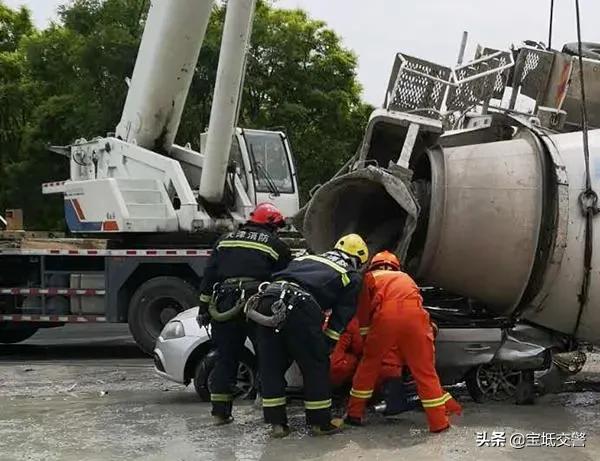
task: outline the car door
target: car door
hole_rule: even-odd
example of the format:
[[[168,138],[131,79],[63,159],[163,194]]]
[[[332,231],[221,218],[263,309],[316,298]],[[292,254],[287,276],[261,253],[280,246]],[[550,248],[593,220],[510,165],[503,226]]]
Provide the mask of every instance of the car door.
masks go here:
[[[469,370],[478,365],[491,361],[502,343],[502,329],[497,327],[467,328],[457,327],[455,328],[440,328],[435,344],[436,350],[436,368],[443,384],[454,384],[461,381]]]

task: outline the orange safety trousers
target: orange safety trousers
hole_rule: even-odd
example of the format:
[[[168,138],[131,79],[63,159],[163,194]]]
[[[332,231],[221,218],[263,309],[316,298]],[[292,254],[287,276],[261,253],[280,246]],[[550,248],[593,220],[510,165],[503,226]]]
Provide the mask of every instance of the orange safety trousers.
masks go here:
[[[333,387],[338,387],[351,382],[360,361],[363,349],[363,339],[360,333],[358,319],[355,317],[348,325],[339,340],[330,357],[330,380]],[[402,364],[394,350],[389,352],[383,360],[375,388],[379,389],[386,380],[400,376],[402,371]]]
[[[448,414],[460,414],[463,410],[450,394],[443,390],[435,368],[435,352],[433,331],[427,311],[422,308],[420,300],[414,299],[400,300],[396,299],[384,300],[379,309],[374,314],[364,347],[362,358],[354,376],[348,407],[348,415],[358,419],[362,419],[366,405],[372,394],[381,369],[383,356],[395,346],[401,360],[408,366],[415,381],[418,394],[427,417],[430,431],[439,432],[449,427]]]
[[[336,361],[331,360],[330,371],[330,380],[333,387],[338,387],[343,385],[343,384],[351,382],[360,362],[360,357],[348,353],[341,357],[337,357]],[[388,380],[392,378],[396,378],[401,376],[402,366],[397,364],[387,363],[382,363],[374,388],[379,390],[383,384]]]

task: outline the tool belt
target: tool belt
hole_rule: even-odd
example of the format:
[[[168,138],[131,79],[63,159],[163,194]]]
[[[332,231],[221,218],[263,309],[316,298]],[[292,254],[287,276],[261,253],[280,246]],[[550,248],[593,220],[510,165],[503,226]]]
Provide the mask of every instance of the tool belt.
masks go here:
[[[250,298],[246,304],[246,314],[247,318],[263,326],[273,328],[277,333],[281,330],[285,324],[288,316],[291,311],[301,303],[308,300],[315,301],[311,294],[304,290],[298,285],[294,283],[285,281],[271,282],[273,283],[265,282],[259,288],[259,292]],[[268,298],[275,299],[271,304],[267,302]]]
[[[213,285],[213,291],[208,311],[212,319],[217,322],[224,322],[232,319],[239,315],[243,310],[249,296],[253,295],[258,291],[259,287],[262,282],[253,278],[245,277],[227,279],[220,283]],[[218,310],[219,303],[229,297],[234,300],[232,307],[222,312]]]

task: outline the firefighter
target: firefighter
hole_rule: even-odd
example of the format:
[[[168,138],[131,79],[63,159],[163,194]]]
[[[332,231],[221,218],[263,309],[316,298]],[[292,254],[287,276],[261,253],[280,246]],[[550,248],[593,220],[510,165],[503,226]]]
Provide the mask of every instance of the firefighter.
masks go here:
[[[249,332],[247,323],[243,314],[243,307],[247,298],[257,292],[260,283],[271,280],[272,274],[285,268],[292,259],[289,247],[277,237],[276,231],[285,224],[282,213],[272,204],[264,203],[258,205],[251,214],[248,222],[240,226],[238,230],[227,234],[217,241],[206,267],[200,288],[200,298],[198,322],[203,326],[211,324],[211,334],[218,353],[218,357],[209,387],[211,393],[212,413],[216,425],[226,424],[232,422],[232,405],[234,385],[236,380],[239,361]]]
[[[248,317],[259,323],[257,333],[263,409],[265,422],[272,425],[272,437],[285,437],[289,432],[286,411],[285,379],[284,374],[292,361],[296,361],[303,375],[306,421],[314,435],[332,434],[341,430],[342,419],[331,419],[331,392],[329,378],[329,353],[339,339],[342,332],[355,313],[357,299],[363,281],[358,271],[368,259],[368,249],[362,238],[354,233],[341,238],[333,250],[320,255],[309,255],[295,258],[286,269],[273,275],[274,281],[261,294],[255,307],[248,306]],[[323,330],[324,311],[332,309],[327,329]]]
[[[384,415],[393,415],[416,408],[418,400],[410,399],[406,388],[407,382],[406,370],[395,346],[383,358],[375,386],[374,396],[385,401]],[[350,388],[353,378],[363,353],[364,341],[360,331],[358,317],[355,316],[348,325],[345,332],[341,336],[330,357],[330,379],[332,386],[340,391]]]
[[[331,383],[334,388],[341,387],[352,382],[353,377],[363,354],[364,340],[360,332],[358,317],[354,317],[348,325],[330,356],[330,379]],[[389,351],[383,359],[381,368],[376,382],[375,389],[381,389],[384,383],[390,379],[402,377],[403,365],[395,347],[395,349]]]
[[[352,378],[361,356],[363,345],[363,340],[359,332],[359,325],[358,320],[355,316],[349,323],[330,355],[330,379],[331,385],[335,388],[343,386],[349,382]]]
[[[384,414],[391,415],[414,409],[421,401],[409,399],[406,386],[415,384],[410,375],[398,352],[397,345],[383,357],[381,368],[375,386],[374,396],[381,398],[385,401],[386,407]],[[330,380],[333,387],[341,391],[346,387],[350,388],[353,378],[363,353],[364,343],[367,328],[360,329],[358,319],[356,315],[348,325],[330,356]],[[437,327],[433,321],[434,339],[437,335]]]
[[[442,389],[435,367],[434,333],[428,312],[423,308],[419,289],[410,276],[400,270],[400,262],[394,254],[386,251],[376,254],[363,281],[368,302],[362,302],[357,313],[360,330],[367,333],[362,358],[353,379],[346,420],[351,424],[361,425],[366,404],[372,395],[384,357],[395,345],[402,360],[409,368],[416,383],[417,391],[428,420],[430,432],[440,432],[450,428],[448,414],[460,414],[463,410],[450,394]]]

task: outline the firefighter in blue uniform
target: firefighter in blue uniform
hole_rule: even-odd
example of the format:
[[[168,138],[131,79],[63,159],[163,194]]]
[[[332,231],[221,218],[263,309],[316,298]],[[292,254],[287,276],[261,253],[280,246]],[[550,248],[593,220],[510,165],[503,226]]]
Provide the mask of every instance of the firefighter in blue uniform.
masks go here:
[[[203,326],[211,324],[211,334],[218,353],[218,357],[209,387],[211,393],[212,413],[216,425],[226,424],[232,422],[232,402],[239,361],[249,332],[243,309],[246,299],[257,292],[259,286],[262,282],[272,280],[272,274],[285,268],[292,259],[289,247],[277,237],[276,232],[285,223],[281,212],[273,205],[265,203],[257,206],[251,214],[249,221],[236,231],[227,234],[217,241],[207,264],[200,287],[200,298],[198,322]]]
[[[306,421],[314,435],[330,434],[340,430],[342,420],[331,419],[331,393],[329,377],[329,353],[355,313],[357,300],[363,280],[359,272],[360,266],[368,261],[368,249],[362,238],[354,233],[341,238],[333,250],[320,255],[309,255],[294,259],[286,269],[273,275],[273,281],[255,297],[255,302],[248,304],[248,317],[258,323],[257,338],[264,419],[266,423],[272,424],[272,437],[283,437],[289,434],[286,411],[285,381],[284,375],[291,362],[296,360],[303,375]],[[323,330],[324,311],[331,310],[328,328]]]

